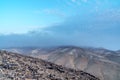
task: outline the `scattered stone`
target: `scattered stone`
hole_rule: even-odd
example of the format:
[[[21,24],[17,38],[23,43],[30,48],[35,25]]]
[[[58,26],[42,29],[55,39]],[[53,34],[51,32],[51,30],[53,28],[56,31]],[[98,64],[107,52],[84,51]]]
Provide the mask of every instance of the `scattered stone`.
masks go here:
[[[100,80],[94,76],[91,75],[82,71],[77,71],[73,69],[66,68],[62,66],[59,66],[55,64],[48,62],[44,61],[40,59],[35,58],[21,55],[20,54],[16,54],[4,51],[0,51],[0,80]]]

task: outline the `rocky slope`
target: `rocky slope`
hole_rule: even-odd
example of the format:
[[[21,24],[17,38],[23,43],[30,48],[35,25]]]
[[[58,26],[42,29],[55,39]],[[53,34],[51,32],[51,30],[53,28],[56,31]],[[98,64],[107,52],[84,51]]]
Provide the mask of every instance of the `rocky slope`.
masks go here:
[[[30,57],[21,55],[20,54],[16,54],[4,51],[0,51],[0,80],[99,80],[99,79],[89,74],[82,71],[78,71],[71,69],[56,65],[52,63],[44,61],[40,59]]]
[[[52,62],[59,65],[62,65],[69,68],[73,68],[78,70],[82,70],[98,77],[102,80],[120,80],[120,52],[118,51],[113,51],[101,48],[83,48],[72,46],[64,46],[60,47],[47,49],[33,49],[29,50],[23,49],[8,49],[11,51],[15,52],[15,50],[20,53],[24,53],[22,54],[28,53],[25,55],[28,55],[42,59]]]

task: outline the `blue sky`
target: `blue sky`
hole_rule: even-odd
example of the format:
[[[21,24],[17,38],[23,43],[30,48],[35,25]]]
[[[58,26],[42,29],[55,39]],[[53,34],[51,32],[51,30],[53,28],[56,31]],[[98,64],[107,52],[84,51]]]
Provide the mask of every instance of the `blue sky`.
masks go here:
[[[47,46],[64,45],[70,45],[85,46],[102,47],[114,50],[120,49],[120,42],[119,44],[120,38],[120,1],[118,0],[0,0],[0,37],[1,41],[0,43],[2,43],[1,48],[2,46],[6,47],[10,40],[11,41],[11,45],[9,46],[22,46],[22,45],[16,43],[20,42],[18,43],[24,43],[25,40],[26,45],[24,46],[36,46],[43,45]],[[26,43],[26,38],[23,37],[29,37],[29,43]],[[35,41],[30,41],[33,37]],[[46,44],[44,43],[52,43],[50,44]],[[31,43],[31,45],[27,44]],[[17,39],[22,38],[19,40]]]

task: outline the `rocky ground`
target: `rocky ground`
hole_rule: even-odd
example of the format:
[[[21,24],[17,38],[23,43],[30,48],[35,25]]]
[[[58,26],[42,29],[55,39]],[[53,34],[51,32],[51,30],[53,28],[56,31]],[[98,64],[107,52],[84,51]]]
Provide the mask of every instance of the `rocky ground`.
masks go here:
[[[52,63],[44,61],[40,59],[30,57],[21,55],[20,54],[16,54],[4,51],[0,51],[0,80],[100,80],[94,76],[89,74],[82,71],[78,71],[71,69],[56,65]]]

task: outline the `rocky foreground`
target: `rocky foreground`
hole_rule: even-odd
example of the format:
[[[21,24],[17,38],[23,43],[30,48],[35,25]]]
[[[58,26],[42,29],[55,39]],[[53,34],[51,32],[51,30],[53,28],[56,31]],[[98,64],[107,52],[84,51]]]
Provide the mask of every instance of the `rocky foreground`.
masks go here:
[[[82,71],[78,71],[71,69],[56,65],[52,63],[44,61],[40,59],[30,57],[21,55],[8,52],[4,51],[0,51],[0,80],[100,80],[94,76],[89,74]]]

